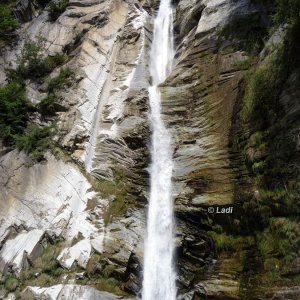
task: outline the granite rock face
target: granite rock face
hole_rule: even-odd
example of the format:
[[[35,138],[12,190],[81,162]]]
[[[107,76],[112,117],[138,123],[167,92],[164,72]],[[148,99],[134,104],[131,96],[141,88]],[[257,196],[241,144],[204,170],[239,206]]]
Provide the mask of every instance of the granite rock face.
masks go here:
[[[63,299],[68,300],[75,299],[104,300],[114,300],[122,298],[106,292],[100,292],[93,288],[87,286],[73,285],[59,285],[53,286],[46,288],[32,287],[28,287],[23,291],[22,296],[25,299],[37,299],[58,300]]]
[[[5,84],[4,68],[16,66],[25,42],[30,39],[34,40],[41,36],[45,41],[45,55],[53,55],[57,53],[68,55],[68,61],[60,68],[70,68],[75,74],[75,81],[69,89],[60,92],[61,103],[66,109],[57,116],[56,142],[61,147],[71,152],[71,158],[56,158],[49,152],[46,162],[37,164],[23,153],[3,148],[1,159],[1,235],[0,265],[2,273],[6,276],[22,276],[22,269],[30,267],[37,257],[43,254],[48,244],[58,240],[63,240],[63,245],[55,259],[64,270],[72,270],[76,266],[85,269],[91,264],[89,261],[95,253],[110,257],[109,264],[120,267],[122,279],[130,277],[129,263],[133,265],[133,251],[137,254],[142,262],[142,248],[145,224],[145,212],[143,206],[146,201],[149,129],[148,118],[148,51],[151,34],[151,3],[134,1],[102,1],[70,1],[65,12],[54,22],[50,22],[47,10],[43,11],[20,28],[18,41],[14,48],[7,47],[3,54],[3,67],[1,75],[1,84]],[[140,203],[127,217],[106,226],[104,216],[108,214],[117,191],[112,190],[104,196],[102,190],[96,189],[98,179],[113,183],[120,180],[130,187],[130,198],[139,199]],[[32,103],[39,103],[44,96],[45,87],[29,80],[26,87],[27,96]],[[108,294],[98,292],[92,291],[70,291],[69,299],[90,299],[90,294],[98,298],[108,299]],[[29,288],[23,294],[35,297],[43,297],[47,294],[50,299],[61,299],[50,295],[48,291]],[[56,68],[50,76],[54,78],[60,71]],[[139,272],[133,271],[138,278]],[[60,286],[63,291],[67,288]]]
[[[24,154],[13,151],[1,157],[0,164],[3,176],[1,178],[1,229],[0,234],[1,238],[0,265],[1,271],[5,274],[11,272],[19,273],[23,267],[41,254],[43,239],[52,239],[60,236],[69,241],[76,237],[79,231],[83,235],[84,239],[75,245],[79,249],[68,254],[68,259],[64,259],[62,252],[61,259],[63,265],[69,268],[76,259],[84,266],[91,250],[91,242],[94,238],[100,242],[103,238],[104,224],[100,221],[92,223],[88,221],[87,203],[95,194],[91,189],[91,185],[81,173],[77,167],[69,163],[65,163],[50,156],[46,164],[33,164]],[[106,200],[98,205],[105,209]]]

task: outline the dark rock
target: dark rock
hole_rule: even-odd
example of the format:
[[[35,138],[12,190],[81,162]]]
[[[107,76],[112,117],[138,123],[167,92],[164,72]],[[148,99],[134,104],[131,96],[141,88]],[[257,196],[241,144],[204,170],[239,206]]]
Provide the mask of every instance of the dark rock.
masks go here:
[[[22,23],[28,22],[32,20],[37,14],[35,3],[33,0],[19,0],[16,4],[14,9],[13,10],[14,13],[17,19]]]

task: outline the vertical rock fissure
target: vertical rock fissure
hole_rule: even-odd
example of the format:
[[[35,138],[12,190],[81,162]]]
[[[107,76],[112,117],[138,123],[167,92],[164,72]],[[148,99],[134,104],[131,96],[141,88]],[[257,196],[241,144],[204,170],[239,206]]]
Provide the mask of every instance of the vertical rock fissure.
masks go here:
[[[117,41],[113,46],[112,50],[108,57],[107,61],[110,61],[109,70],[110,70],[109,74],[105,68],[106,78],[104,82],[103,86],[99,92],[98,100],[96,110],[93,119],[93,123],[91,127],[91,130],[89,142],[87,146],[85,158],[85,163],[87,172],[90,173],[93,171],[93,161],[97,151],[97,143],[98,139],[102,113],[103,109],[103,100],[109,96],[111,85],[112,77],[111,79],[111,74],[113,74],[118,52],[119,52],[119,45]]]
[[[173,237],[174,225],[172,195],[172,182],[171,182],[173,166],[171,146],[171,138],[164,124],[161,114],[161,96],[158,85],[165,81],[171,70],[174,55],[173,46],[173,15],[170,0],[161,0],[158,12],[154,22],[154,30],[150,56],[150,74],[152,78],[152,85],[149,89],[149,97],[151,110],[152,138],[152,147],[151,151],[152,161],[150,171],[151,182],[150,195],[147,224],[147,233],[145,242],[144,267],[142,300],[174,300],[176,297],[175,274],[173,263],[174,240]]]

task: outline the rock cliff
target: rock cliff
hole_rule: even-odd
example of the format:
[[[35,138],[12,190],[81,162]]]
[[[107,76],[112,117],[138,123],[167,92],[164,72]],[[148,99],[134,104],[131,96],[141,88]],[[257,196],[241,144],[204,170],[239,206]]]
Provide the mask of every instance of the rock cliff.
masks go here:
[[[0,181],[0,299],[134,299],[140,294],[143,264],[143,245],[149,189],[148,173],[151,126],[149,122],[148,87],[151,81],[148,68],[153,22],[158,2],[151,0],[116,0],[22,1],[5,1],[20,23],[13,33],[9,27],[1,52],[0,83],[3,102],[10,84],[18,84],[29,108],[23,131],[18,128],[13,135],[1,134]],[[174,4],[174,34],[176,49],[173,71],[161,86],[163,116],[172,136],[174,166],[173,186],[176,220],[176,258],[178,299],[296,299],[299,295],[299,195],[297,180],[299,165],[299,132],[297,119],[299,114],[299,60],[292,60],[300,46],[293,42],[293,31],[299,28],[289,19],[279,21],[285,25],[273,25],[272,20],[278,8],[272,1],[176,0]],[[49,137],[31,136],[28,129],[33,125],[41,129],[49,128]],[[233,214],[218,214],[211,211],[229,207],[233,207]],[[281,53],[285,46],[290,50],[288,63]],[[32,63],[34,72],[42,65],[41,75],[34,75],[29,72]],[[274,59],[279,67],[289,63],[293,68],[274,68]],[[273,70],[273,75],[263,73],[266,68]],[[281,80],[271,78],[283,74]]]

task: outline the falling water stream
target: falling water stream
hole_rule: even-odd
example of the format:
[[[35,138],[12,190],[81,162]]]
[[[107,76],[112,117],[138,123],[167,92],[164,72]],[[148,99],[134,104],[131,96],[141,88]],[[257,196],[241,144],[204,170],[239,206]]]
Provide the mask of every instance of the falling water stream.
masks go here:
[[[170,136],[163,122],[161,115],[161,97],[158,85],[165,81],[171,70],[174,53],[173,48],[173,30],[172,26],[173,22],[171,0],[161,0],[157,16],[154,23],[154,31],[150,57],[150,74],[152,78],[152,85],[149,89],[149,95],[151,111],[151,122],[153,131],[152,136],[152,150],[151,148],[152,162],[150,171],[151,181],[151,185],[147,224],[147,233],[145,241],[144,270],[144,274],[142,296],[143,300],[176,300],[175,271],[173,265],[173,255],[174,245],[173,234],[174,224],[173,220],[172,185],[171,180],[173,167]]]

